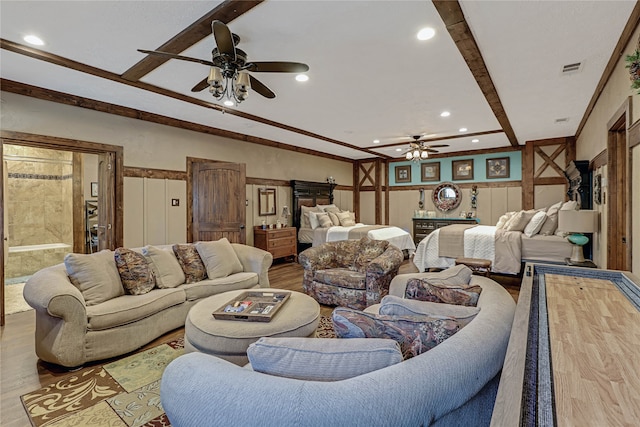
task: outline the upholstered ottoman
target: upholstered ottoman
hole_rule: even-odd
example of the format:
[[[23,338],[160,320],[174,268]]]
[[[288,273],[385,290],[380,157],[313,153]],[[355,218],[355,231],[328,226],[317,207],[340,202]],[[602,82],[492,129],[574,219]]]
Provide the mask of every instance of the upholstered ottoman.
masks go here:
[[[235,290],[212,296],[201,301],[192,307],[188,314],[185,325],[185,352],[197,351],[217,356],[238,365],[243,365],[249,362],[246,353],[249,345],[262,337],[306,337],[314,335],[319,321],[320,311],[319,304],[312,298],[302,293],[291,291],[291,296],[269,322],[254,322],[235,320],[221,320],[215,319],[212,313],[231,300],[247,290]],[[285,290],[269,288],[275,292]]]

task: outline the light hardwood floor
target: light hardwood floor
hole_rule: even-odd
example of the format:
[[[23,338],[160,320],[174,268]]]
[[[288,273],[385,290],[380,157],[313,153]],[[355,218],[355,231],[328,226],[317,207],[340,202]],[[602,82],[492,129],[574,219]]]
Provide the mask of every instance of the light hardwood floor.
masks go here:
[[[1,329],[0,346],[0,425],[4,427],[21,427],[30,425],[19,398],[21,395],[45,386],[67,375],[69,371],[39,361],[35,353],[34,335],[35,331],[35,317],[34,310],[6,316],[6,325]],[[297,291],[302,291],[302,268],[298,263],[276,262],[269,271],[270,282],[272,287]],[[517,301],[520,279],[516,277],[492,277],[504,286]],[[141,350],[147,349],[183,335],[184,328],[179,328],[162,336],[145,346]],[[400,269],[401,274],[418,272],[416,268],[410,260],[405,260]],[[330,317],[333,307],[321,306],[321,314]],[[105,363],[102,361],[95,364]]]

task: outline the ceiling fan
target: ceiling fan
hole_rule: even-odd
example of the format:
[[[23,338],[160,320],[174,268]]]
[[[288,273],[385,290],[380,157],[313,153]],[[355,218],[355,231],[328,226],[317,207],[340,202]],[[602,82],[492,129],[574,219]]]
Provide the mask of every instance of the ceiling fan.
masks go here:
[[[437,153],[440,152],[434,148],[448,147],[450,145],[446,144],[427,145],[425,141],[420,141],[421,135],[415,135],[411,137],[415,140],[410,143],[410,148],[403,154],[406,158],[408,160],[420,161],[428,158],[430,153]]]
[[[218,100],[226,99],[224,104],[229,106],[241,102],[247,98],[249,89],[252,89],[261,95],[270,99],[275,98],[275,93],[248,72],[301,73],[308,71],[309,67],[305,63],[276,61],[258,62],[249,62],[246,52],[236,47],[240,40],[239,36],[231,33],[227,25],[215,19],[212,23],[212,31],[216,45],[212,52],[212,60],[206,60],[184,56],[166,52],[138,49],[139,52],[192,62],[210,66],[210,75],[198,83],[190,90],[197,93],[208,87],[213,96]]]

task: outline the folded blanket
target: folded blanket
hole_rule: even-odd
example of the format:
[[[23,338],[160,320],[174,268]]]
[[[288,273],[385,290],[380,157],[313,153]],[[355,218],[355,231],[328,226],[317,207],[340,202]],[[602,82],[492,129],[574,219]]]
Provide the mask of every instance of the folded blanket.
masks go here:
[[[464,245],[464,232],[468,229],[477,226],[472,224],[453,224],[440,228],[439,229],[439,256],[442,257],[456,258],[465,256]]]

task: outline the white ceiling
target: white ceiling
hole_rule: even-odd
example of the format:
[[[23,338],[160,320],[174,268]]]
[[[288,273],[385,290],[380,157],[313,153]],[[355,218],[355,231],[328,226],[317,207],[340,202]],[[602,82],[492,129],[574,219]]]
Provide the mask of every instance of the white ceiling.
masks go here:
[[[239,46],[255,61],[283,60],[308,63],[310,81],[299,84],[293,74],[253,73],[277,95],[275,99],[267,100],[255,92],[235,109],[302,131],[298,132],[231,115],[56,65],[6,50],[0,50],[1,77],[6,79],[232,131],[354,159],[369,158],[371,153],[325,141],[331,139],[358,147],[374,149],[373,139],[380,139],[380,145],[409,141],[409,135],[422,134],[434,138],[460,135],[459,128],[466,127],[468,134],[502,129],[433,4],[429,1],[290,1],[267,0],[229,23],[231,30],[242,38]],[[461,6],[520,145],[530,140],[574,135],[614,48],[635,5],[635,1],[461,1]],[[120,75],[144,57],[136,48],[154,50],[221,3],[217,1],[0,1],[0,36],[7,41],[24,44],[23,36],[35,33],[47,43],[40,50]],[[209,73],[206,66],[172,59],[142,78],[141,81],[208,102],[216,102],[206,90],[195,95],[189,90]],[[511,146],[503,132],[477,136],[480,142],[472,144],[469,135],[447,140],[441,153]],[[210,36],[181,53],[196,58],[209,59],[215,41]],[[437,36],[428,41],[417,41],[415,34],[424,26],[434,27]],[[562,76],[562,66],[576,62],[584,62],[580,72]],[[400,157],[393,146],[375,150],[391,157]],[[451,117],[439,117],[443,110],[451,111]],[[560,118],[569,119],[559,124],[554,121]]]

